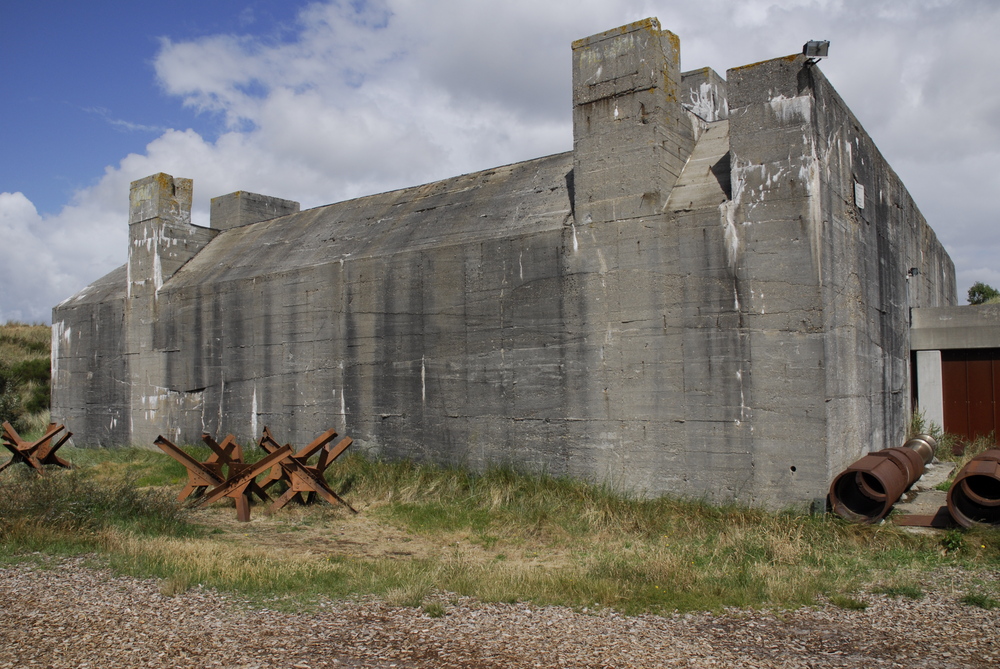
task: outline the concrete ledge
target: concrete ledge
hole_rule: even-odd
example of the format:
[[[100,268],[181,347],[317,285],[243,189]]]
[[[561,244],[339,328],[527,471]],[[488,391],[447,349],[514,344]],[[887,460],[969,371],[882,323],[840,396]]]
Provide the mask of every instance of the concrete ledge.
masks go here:
[[[912,310],[912,323],[910,331],[911,350],[938,350],[984,348],[1000,348],[1000,304],[989,305],[971,305],[952,307],[918,308]]]

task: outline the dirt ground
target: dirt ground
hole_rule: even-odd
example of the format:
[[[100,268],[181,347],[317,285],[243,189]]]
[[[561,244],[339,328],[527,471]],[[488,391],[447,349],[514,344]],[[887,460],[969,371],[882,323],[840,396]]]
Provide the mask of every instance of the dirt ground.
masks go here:
[[[852,612],[827,605],[788,611],[729,610],[719,615],[626,616],[520,604],[486,604],[441,593],[446,615],[432,619],[422,609],[389,606],[375,599],[321,603],[311,611],[283,612],[197,587],[173,596],[162,595],[158,581],[117,576],[82,559],[40,559],[0,568],[0,669],[110,667],[186,668],[190,667],[277,668],[360,667],[395,668],[607,667],[768,668],[885,667],[984,668],[1000,666],[1000,611],[979,609],[958,603],[965,573],[937,572],[921,601],[872,595],[868,609]]]
[[[537,546],[495,545],[470,536],[467,532],[437,533],[432,537],[402,530],[376,518],[367,507],[357,514],[323,504],[306,506],[288,505],[277,514],[270,516],[254,506],[250,523],[235,523],[235,510],[223,501],[209,508],[195,510],[192,520],[219,536],[225,536],[227,542],[267,548],[272,551],[295,555],[300,554],[362,558],[417,559],[435,559],[460,554],[463,561],[470,564],[489,564],[502,552],[505,563],[515,566],[559,568],[571,562],[571,550],[556,541],[547,542],[545,550],[539,550]]]

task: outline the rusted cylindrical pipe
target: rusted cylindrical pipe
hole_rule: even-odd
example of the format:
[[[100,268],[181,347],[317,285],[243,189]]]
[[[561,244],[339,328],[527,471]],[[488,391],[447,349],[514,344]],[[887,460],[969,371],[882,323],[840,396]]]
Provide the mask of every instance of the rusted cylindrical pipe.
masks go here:
[[[933,458],[936,442],[928,435],[920,435],[905,442],[904,447],[886,449],[865,456],[851,465],[833,480],[829,495],[832,510],[845,519],[860,522],[871,523],[883,519],[906,490],[923,475],[925,465]]]
[[[937,448],[937,442],[931,435],[923,434],[919,434],[910,438],[904,443],[903,448],[909,448],[917,452],[925,465],[930,463],[933,459]]]
[[[967,528],[975,526],[1000,526],[1000,449],[993,449],[981,453],[968,462],[956,476],[948,492],[947,503],[949,511],[956,522]]]

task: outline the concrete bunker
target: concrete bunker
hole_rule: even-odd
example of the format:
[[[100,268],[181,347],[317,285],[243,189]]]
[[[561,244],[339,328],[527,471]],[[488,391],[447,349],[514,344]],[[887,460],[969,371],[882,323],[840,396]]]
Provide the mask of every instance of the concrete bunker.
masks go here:
[[[131,184],[129,261],[53,309],[53,417],[69,426],[83,445],[148,444],[161,432],[177,443],[196,440],[203,430],[252,440],[266,423],[296,443],[332,426],[379,456],[483,466],[499,462],[603,481],[640,494],[671,494],[778,507],[821,501],[833,476],[862,454],[902,443],[910,411],[908,309],[955,304],[954,265],[904,187],[820,69],[801,55],[730,69],[725,79],[708,69],[680,73],[680,40],[650,18],[573,43],[573,151],[303,211],[294,202],[242,192],[212,199],[210,228],[190,224],[192,181],[159,173]]]

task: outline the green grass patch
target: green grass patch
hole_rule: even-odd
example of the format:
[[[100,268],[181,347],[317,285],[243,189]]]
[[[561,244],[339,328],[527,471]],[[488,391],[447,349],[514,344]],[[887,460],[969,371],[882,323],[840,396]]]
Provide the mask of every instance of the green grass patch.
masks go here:
[[[405,503],[395,503],[382,512],[384,516],[397,522],[415,533],[428,532],[453,532],[458,530],[479,531],[491,525],[491,518],[489,512],[483,509],[458,508],[438,502],[432,502],[427,504]]]
[[[869,605],[863,601],[849,596],[841,595],[834,595],[829,598],[831,603],[840,608],[847,610],[863,610],[867,609]]]
[[[904,584],[900,585],[882,586],[874,589],[872,592],[878,594],[884,594],[890,597],[905,597],[914,600],[919,600],[923,598],[925,593],[921,587],[911,584]]]
[[[436,601],[430,602],[423,605],[423,610],[425,614],[432,618],[440,618],[446,615],[446,609],[443,603]]]
[[[968,593],[959,600],[965,604],[988,610],[1000,608],[1000,601],[999,601],[981,593]]]
[[[137,487],[156,486],[171,486],[181,484],[187,480],[187,473],[184,466],[158,449],[154,450],[134,447],[109,449],[103,448],[83,448],[65,447],[59,450],[59,455],[76,467],[86,470],[91,476],[107,480],[129,480]],[[189,446],[184,450],[200,461],[207,459],[211,452],[207,446]]]

